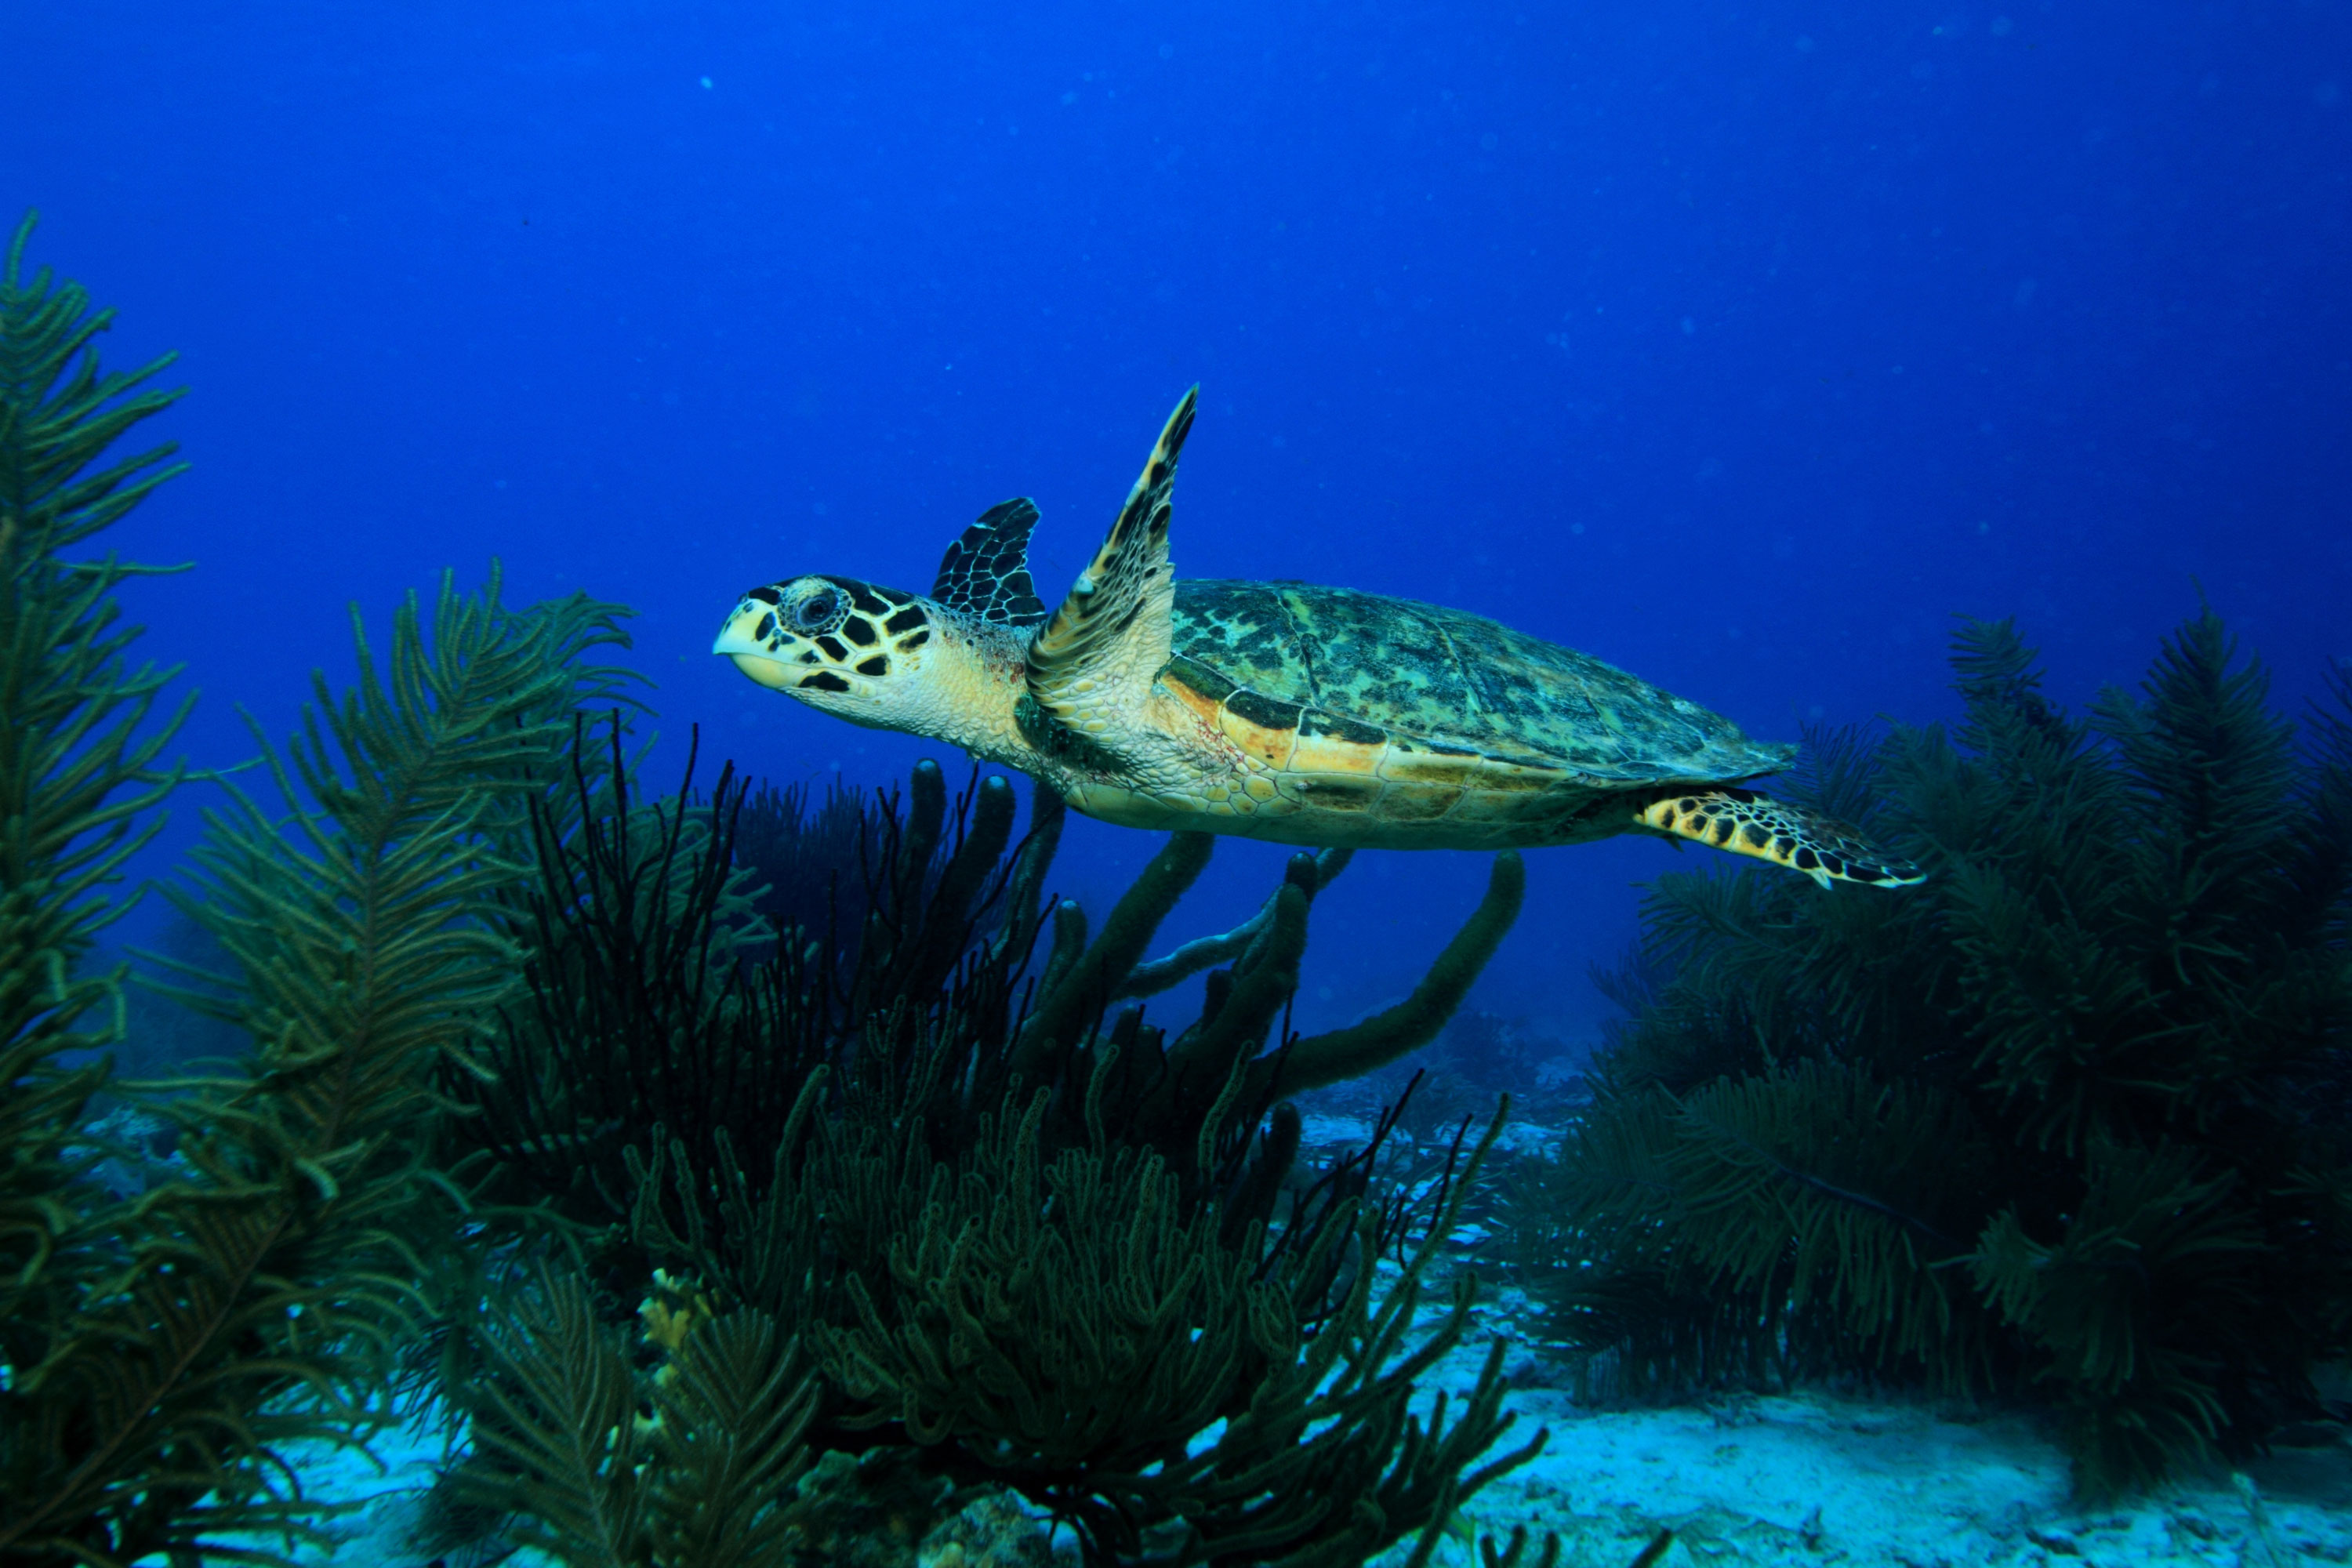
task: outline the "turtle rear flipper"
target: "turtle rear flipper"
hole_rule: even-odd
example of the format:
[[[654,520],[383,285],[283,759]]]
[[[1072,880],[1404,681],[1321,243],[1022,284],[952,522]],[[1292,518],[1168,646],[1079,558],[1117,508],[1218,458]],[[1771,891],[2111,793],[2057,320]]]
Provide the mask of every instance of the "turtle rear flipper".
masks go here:
[[[1654,831],[1771,862],[1806,873],[1825,888],[1839,880],[1889,887],[1923,882],[1926,873],[1914,863],[1884,853],[1846,826],[1824,816],[1743,789],[1711,787],[1649,797],[1637,806],[1637,821]]]
[[[1150,459],[1096,557],[1029,645],[1025,678],[1028,695],[1045,717],[1084,736],[1115,735],[1132,728],[1152,682],[1171,654],[1173,576],[1168,552],[1171,497],[1179,453],[1194,418],[1198,386],[1188,392],[1167,421]]]

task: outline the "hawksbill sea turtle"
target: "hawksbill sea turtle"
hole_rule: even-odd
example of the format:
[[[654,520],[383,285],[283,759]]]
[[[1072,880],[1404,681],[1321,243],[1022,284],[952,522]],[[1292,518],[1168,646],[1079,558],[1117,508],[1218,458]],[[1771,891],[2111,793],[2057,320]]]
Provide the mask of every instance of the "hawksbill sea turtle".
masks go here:
[[[1024,563],[1038,509],[1023,498],[991,508],[950,546],[929,597],[833,574],[793,576],[744,593],[713,646],[754,681],[857,724],[932,737],[1036,778],[1085,815],[1130,827],[1201,830],[1314,847],[1494,849],[1579,843],[1630,832],[1687,839],[1795,868],[1822,883],[1912,884],[1923,874],[1841,823],[1737,786],[1788,765],[1796,748],[1751,741],[1732,721],[1585,655],[1465,612],[1337,587],[1292,583],[1176,579],[1168,554],[1171,484],[1196,409],[1196,387],[1172,414],[1099,552],[1049,615]]]

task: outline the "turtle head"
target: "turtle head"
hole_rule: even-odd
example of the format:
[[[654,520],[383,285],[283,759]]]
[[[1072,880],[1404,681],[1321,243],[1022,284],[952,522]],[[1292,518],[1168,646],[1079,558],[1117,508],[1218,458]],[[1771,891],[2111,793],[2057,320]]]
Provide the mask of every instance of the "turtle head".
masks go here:
[[[731,658],[738,668],[760,685],[787,692],[815,707],[876,727],[900,728],[892,717],[912,688],[920,685],[924,648],[932,637],[932,617],[917,596],[844,576],[809,574],[747,590],[722,626],[712,652]]]
[[[1025,498],[992,507],[950,545],[929,597],[830,574],[803,575],[749,589],[728,616],[712,648],[758,683],[855,723],[941,739],[989,761],[1032,770],[1040,761],[1015,721],[1034,627],[1046,618],[1025,564],[1026,542],[1038,511]]]
[[[755,682],[859,725],[934,737],[990,755],[994,737],[1010,731],[1013,693],[1006,686],[1003,651],[982,646],[981,628],[931,599],[837,574],[808,574],[750,588],[729,614],[712,647]],[[1013,678],[1017,680],[1018,647],[1011,650]]]

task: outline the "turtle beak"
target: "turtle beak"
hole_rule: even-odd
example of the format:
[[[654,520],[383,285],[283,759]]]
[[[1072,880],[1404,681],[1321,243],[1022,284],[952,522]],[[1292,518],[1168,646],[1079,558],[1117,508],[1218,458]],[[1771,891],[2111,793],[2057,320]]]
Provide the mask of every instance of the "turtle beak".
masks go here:
[[[730,658],[740,671],[759,685],[773,689],[790,689],[796,684],[794,675],[785,664],[770,654],[763,644],[751,635],[761,616],[772,612],[772,607],[752,600],[730,616],[713,643],[712,653]]]

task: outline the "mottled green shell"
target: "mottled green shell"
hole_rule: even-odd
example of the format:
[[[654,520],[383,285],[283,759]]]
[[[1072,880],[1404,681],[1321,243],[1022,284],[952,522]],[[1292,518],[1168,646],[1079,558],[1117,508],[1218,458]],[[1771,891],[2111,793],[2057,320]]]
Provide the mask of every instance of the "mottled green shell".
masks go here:
[[[1416,741],[1574,773],[1598,785],[1737,781],[1783,768],[1795,749],[1753,742],[1729,721],[1582,653],[1526,635],[1486,617],[1426,604],[1316,584],[1180,579],[1175,585],[1172,651],[1180,678],[1186,661],[1260,696]]]

